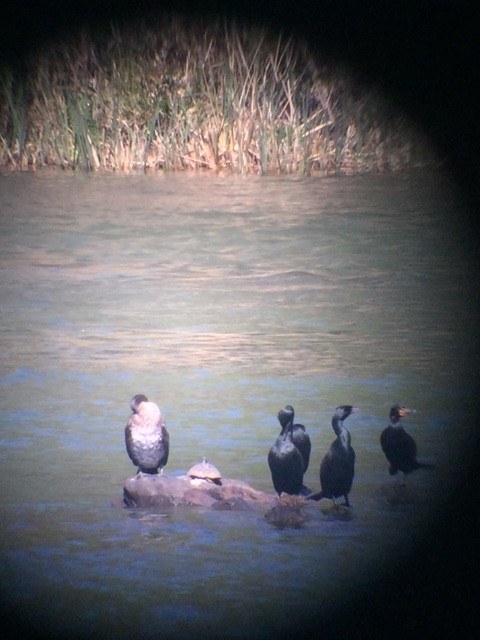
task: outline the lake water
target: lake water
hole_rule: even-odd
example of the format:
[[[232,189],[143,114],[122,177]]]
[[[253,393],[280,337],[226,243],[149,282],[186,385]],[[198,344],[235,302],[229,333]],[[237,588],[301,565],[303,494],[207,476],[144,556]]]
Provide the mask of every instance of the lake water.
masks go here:
[[[1,294],[0,413],[2,599],[11,614],[53,637],[91,636],[109,638],[267,638],[307,624],[314,631],[322,620],[380,576],[392,559],[407,555],[434,515],[441,513],[459,477],[474,408],[477,320],[471,293],[472,275],[461,229],[453,224],[462,212],[443,175],[305,179],[192,176],[72,176],[46,173],[0,176],[0,288]],[[205,455],[221,469],[223,476],[245,480],[257,489],[273,492],[266,456],[278,433],[277,411],[289,402],[295,407],[297,420],[307,426],[314,447],[305,483],[318,490],[318,466],[334,436],[329,422],[337,404],[356,404],[362,409],[348,420],[357,459],[350,520],[335,519],[322,502],[307,505],[308,520],[301,529],[276,529],[266,522],[263,511],[225,512],[179,507],[165,513],[126,509],[110,504],[122,495],[123,481],[136,472],[125,451],[123,432],[133,394],[146,393],[164,411],[172,443],[166,474],[179,475]],[[403,422],[418,443],[419,459],[436,465],[435,470],[418,470],[406,480],[412,499],[408,504],[388,505],[384,495],[393,482],[378,442],[391,406],[398,402],[416,408],[416,414]]]

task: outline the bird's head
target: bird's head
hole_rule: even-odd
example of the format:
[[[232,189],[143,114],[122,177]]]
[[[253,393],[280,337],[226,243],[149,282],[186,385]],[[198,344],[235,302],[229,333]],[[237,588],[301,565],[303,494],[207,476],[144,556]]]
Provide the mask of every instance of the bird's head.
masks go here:
[[[340,420],[344,420],[352,414],[360,411],[359,407],[354,406],[350,405],[341,405],[336,408],[335,413],[335,414]]]
[[[391,408],[389,417],[392,422],[397,422],[401,418],[416,412],[415,410],[407,408],[407,407],[396,404]]]
[[[137,394],[131,399],[130,404],[130,406],[133,413],[137,413],[139,405],[143,402],[148,402],[148,398],[143,394]]]

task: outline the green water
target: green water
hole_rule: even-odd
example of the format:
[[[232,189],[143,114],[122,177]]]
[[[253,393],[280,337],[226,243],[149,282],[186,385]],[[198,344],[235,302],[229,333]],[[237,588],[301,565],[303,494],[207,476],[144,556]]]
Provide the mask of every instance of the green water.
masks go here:
[[[477,342],[471,272],[461,238],[452,223],[462,211],[441,176],[337,178],[315,180],[172,177],[65,176],[45,174],[0,176],[0,251],[1,293],[0,414],[2,596],[10,611],[57,637],[83,633],[115,638],[268,637],[298,624],[316,625],[317,615],[328,616],[337,598],[347,601],[382,573],[391,556],[407,554],[434,514],[440,513],[458,477],[473,411]],[[241,478],[260,490],[273,491],[266,456],[279,430],[275,413],[287,403],[294,404],[297,420],[307,426],[314,447],[305,483],[317,490],[319,464],[333,438],[330,421],[335,405],[356,404],[362,410],[348,421],[357,458],[351,520],[338,520],[325,513],[325,503],[308,505],[309,521],[300,529],[277,530],[267,523],[261,510],[233,513],[181,508],[165,513],[138,512],[110,506],[121,496],[123,481],[135,471],[124,449],[123,430],[134,393],[146,393],[165,413],[172,444],[166,473],[181,474],[205,454],[228,477]],[[418,410],[405,426],[418,442],[419,459],[437,465],[434,471],[418,471],[407,480],[413,502],[393,507],[385,502],[385,489],[392,482],[378,441],[391,405],[399,401]]]

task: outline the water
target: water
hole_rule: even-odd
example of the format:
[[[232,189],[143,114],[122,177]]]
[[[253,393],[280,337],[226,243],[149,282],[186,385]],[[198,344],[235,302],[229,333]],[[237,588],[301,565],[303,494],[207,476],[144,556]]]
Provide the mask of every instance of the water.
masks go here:
[[[252,179],[187,176],[65,176],[46,173],[0,176],[1,274],[0,430],[2,599],[11,612],[54,637],[103,634],[107,638],[268,637],[308,623],[313,631],[339,598],[348,601],[380,575],[393,556],[402,558],[448,499],[448,487],[455,487],[474,409],[476,326],[471,272],[460,231],[454,223],[462,211],[441,175],[316,179]],[[336,404],[357,404],[362,411],[348,420],[357,457],[351,520],[337,520],[325,512],[323,503],[310,505],[304,528],[279,530],[266,523],[262,509],[239,513],[179,508],[161,514],[111,506],[121,496],[123,481],[135,471],[124,450],[123,432],[131,395],[142,392],[162,406],[172,440],[167,473],[181,474],[205,454],[228,477],[244,479],[258,489],[273,491],[265,457],[278,432],[277,411],[288,402],[295,406],[297,419],[308,427],[314,448],[305,483],[318,490],[318,466],[333,437],[329,422]],[[420,460],[436,464],[436,469],[419,471],[407,479],[413,502],[392,507],[385,502],[385,488],[392,482],[378,441],[391,405],[399,401],[418,410],[404,425],[417,440]]]

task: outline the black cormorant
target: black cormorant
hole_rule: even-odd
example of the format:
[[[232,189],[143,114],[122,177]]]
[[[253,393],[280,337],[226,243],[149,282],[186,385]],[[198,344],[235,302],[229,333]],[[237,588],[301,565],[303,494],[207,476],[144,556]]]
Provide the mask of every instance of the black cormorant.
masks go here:
[[[274,487],[279,496],[283,492],[295,495],[301,492],[303,484],[303,477],[304,461],[300,452],[296,446],[292,443],[292,433],[293,423],[291,419],[283,428],[275,443],[271,448],[268,455],[268,462],[272,477]]]
[[[291,441],[301,453],[303,461],[303,472],[305,473],[308,469],[311,451],[311,442],[309,436],[306,432],[305,426],[297,423],[292,425],[291,434]],[[294,408],[290,405],[286,405],[285,408],[280,410],[278,414],[278,419],[281,426],[281,433],[283,433],[285,428],[290,422],[294,423]]]
[[[323,498],[331,498],[336,505],[336,498],[343,495],[345,499],[345,506],[350,507],[348,496],[351,489],[354,475],[355,453],[351,445],[351,436],[343,421],[353,413],[360,410],[350,405],[343,405],[336,408],[332,421],[332,426],[337,437],[324,457],[320,466],[320,477],[321,491],[315,494],[309,495],[307,499],[319,500]]]
[[[399,471],[403,472],[404,476],[420,468],[432,468],[435,466],[416,461],[417,449],[416,443],[412,436],[405,431],[401,422],[401,418],[414,412],[413,410],[399,405],[394,405],[390,411],[390,424],[381,434],[380,439],[381,447],[390,465],[389,470],[390,475],[394,475]]]
[[[131,460],[138,468],[138,472],[157,474],[160,467],[163,473],[163,467],[167,464],[169,452],[169,435],[159,407],[154,403],[149,401],[143,394],[137,394],[132,399],[130,404],[132,412],[125,429],[125,439],[127,452]]]

